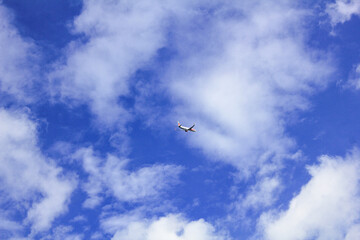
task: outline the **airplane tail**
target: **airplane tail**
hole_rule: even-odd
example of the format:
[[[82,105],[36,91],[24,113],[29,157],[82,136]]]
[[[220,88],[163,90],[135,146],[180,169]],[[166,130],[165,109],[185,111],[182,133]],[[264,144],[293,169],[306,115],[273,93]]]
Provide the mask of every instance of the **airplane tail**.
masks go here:
[[[180,122],[178,120],[178,126],[181,126]]]

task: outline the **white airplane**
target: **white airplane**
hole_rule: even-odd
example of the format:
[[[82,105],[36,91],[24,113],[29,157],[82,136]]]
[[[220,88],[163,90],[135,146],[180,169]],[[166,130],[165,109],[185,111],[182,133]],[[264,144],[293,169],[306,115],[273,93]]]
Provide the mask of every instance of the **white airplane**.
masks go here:
[[[191,132],[195,132],[197,131],[193,128],[195,125],[194,123],[193,126],[189,127],[182,126],[178,121],[178,127],[186,132],[191,131]]]

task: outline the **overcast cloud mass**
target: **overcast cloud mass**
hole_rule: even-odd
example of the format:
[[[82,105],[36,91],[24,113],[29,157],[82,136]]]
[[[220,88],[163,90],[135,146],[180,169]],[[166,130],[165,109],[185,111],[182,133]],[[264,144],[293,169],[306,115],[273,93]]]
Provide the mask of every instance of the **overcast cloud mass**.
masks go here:
[[[49,1],[1,0],[0,9],[0,239],[45,239],[180,240],[285,239],[354,240],[360,238],[360,155],[359,151],[360,65],[360,1],[330,0],[302,3],[286,0],[253,1],[247,0],[236,1],[110,0],[59,0]],[[187,127],[195,123],[196,132],[184,132],[177,128],[177,120]]]

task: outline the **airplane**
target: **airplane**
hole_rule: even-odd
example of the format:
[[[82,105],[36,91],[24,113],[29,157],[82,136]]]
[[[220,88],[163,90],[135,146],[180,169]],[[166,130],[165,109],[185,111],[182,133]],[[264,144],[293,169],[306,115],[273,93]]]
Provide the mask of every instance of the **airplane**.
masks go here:
[[[193,128],[195,125],[194,123],[193,126],[189,127],[182,126],[178,121],[178,127],[186,132],[191,131],[191,132],[195,132],[197,131]]]

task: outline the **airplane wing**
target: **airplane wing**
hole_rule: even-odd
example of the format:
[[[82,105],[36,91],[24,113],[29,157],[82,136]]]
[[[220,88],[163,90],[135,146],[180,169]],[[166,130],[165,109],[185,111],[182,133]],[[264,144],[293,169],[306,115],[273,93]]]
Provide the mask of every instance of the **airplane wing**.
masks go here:
[[[191,130],[195,125],[194,123],[193,126],[192,126],[188,129]]]

